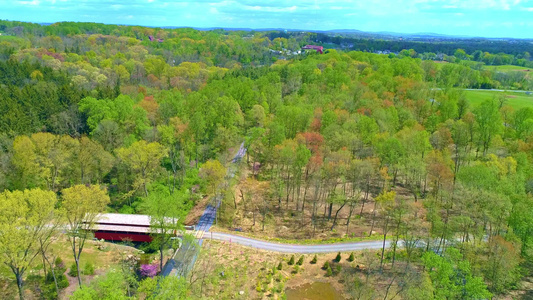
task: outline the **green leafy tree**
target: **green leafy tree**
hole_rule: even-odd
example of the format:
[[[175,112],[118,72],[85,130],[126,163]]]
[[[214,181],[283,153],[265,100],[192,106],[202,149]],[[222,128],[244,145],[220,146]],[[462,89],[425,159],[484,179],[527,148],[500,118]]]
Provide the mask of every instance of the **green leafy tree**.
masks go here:
[[[78,185],[62,190],[62,198],[61,207],[65,210],[68,226],[66,230],[76,265],[78,276],[78,282],[80,286],[82,285],[80,274],[80,257],[87,239],[90,235],[95,222],[98,220],[100,213],[104,212],[106,207],[110,200],[106,190],[98,185]]]
[[[222,183],[224,178],[226,174],[226,168],[217,160],[210,160],[203,164],[200,170],[199,175],[205,179],[210,187],[212,195],[216,195],[217,190],[219,185]]]
[[[153,278],[147,278],[140,282],[137,292],[140,296],[145,297],[142,299],[151,300],[181,300],[190,299],[188,293],[188,289],[189,285],[185,277],[171,276],[160,278],[155,277]]]
[[[499,111],[497,102],[494,100],[487,100],[482,103],[474,112],[476,124],[477,138],[476,145],[477,143],[477,151],[482,150],[484,155],[485,155],[494,137],[499,134],[503,131],[503,124],[501,116]]]
[[[150,217],[150,228],[153,239],[152,244],[159,249],[160,255],[160,271],[163,268],[164,250],[169,246],[173,238],[183,231],[183,223],[187,210],[186,204],[188,195],[185,193],[175,193],[171,194],[165,187],[158,185],[150,195],[144,199],[141,205],[142,211]]]
[[[8,266],[15,276],[20,299],[24,299],[24,275],[32,263],[36,256],[40,254],[41,249],[39,244],[39,240],[45,242],[52,237],[50,231],[56,229],[52,226],[49,226],[57,216],[55,208],[57,204],[57,199],[55,193],[38,189],[32,189],[21,191],[5,191],[0,194],[0,256],[4,264]]]
[[[132,299],[127,296],[127,282],[123,273],[117,270],[112,270],[103,276],[97,278],[90,283],[90,285],[78,288],[69,299],[79,300],[102,299],[114,299],[119,300]]]
[[[167,154],[167,150],[160,144],[156,142],[149,143],[143,140],[131,144],[133,145],[127,148],[121,148],[117,150],[117,156],[128,166],[135,176],[135,180],[133,184],[134,190],[143,189],[145,196],[148,196],[148,185],[154,180],[161,168],[161,161]]]
[[[422,258],[425,266],[428,270],[434,289],[434,297],[437,299],[486,299],[491,297],[491,293],[487,290],[487,286],[481,277],[475,276],[472,274],[470,265],[468,261],[464,259],[458,250],[453,248],[448,248],[444,256],[440,256],[432,252],[426,252]]]

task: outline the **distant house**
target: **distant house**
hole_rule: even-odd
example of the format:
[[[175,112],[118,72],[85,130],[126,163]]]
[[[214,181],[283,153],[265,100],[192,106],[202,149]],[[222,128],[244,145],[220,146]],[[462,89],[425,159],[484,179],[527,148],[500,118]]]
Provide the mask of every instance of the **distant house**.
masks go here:
[[[150,35],[149,37],[149,41],[152,42],[156,41],[160,43],[161,43],[165,40],[163,39],[157,39]]]
[[[314,50],[321,54],[323,54],[323,46],[311,45],[307,45],[303,47],[302,46],[302,50]]]

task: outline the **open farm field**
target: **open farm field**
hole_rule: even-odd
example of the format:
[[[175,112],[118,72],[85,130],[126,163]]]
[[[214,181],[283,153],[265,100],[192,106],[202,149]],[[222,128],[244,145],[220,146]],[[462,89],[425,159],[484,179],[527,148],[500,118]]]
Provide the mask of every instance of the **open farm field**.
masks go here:
[[[532,68],[525,67],[513,65],[488,65],[483,67],[488,70],[494,70],[503,72],[518,71],[533,71]]]
[[[491,91],[478,90],[474,91],[465,91],[467,99],[468,99],[472,106],[476,107],[476,106],[480,105],[483,101],[492,99],[505,94],[506,100],[505,105],[509,105],[516,110],[525,107],[533,107],[533,95],[527,95],[526,93],[508,92],[501,92]]]

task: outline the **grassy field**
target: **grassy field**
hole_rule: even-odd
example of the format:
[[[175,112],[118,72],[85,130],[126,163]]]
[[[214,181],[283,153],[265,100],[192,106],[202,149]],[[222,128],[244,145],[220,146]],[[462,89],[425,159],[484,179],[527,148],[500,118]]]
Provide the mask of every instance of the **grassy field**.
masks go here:
[[[465,91],[467,99],[468,99],[473,107],[480,105],[483,101],[492,99],[497,96],[502,94],[506,94],[507,100],[506,105],[509,105],[515,109],[519,109],[525,107],[533,107],[533,95],[526,95],[525,93],[507,92],[500,92],[479,90],[477,91]]]
[[[511,65],[497,65],[495,66],[484,66],[485,69],[490,70],[495,70],[503,72],[518,71],[522,71],[531,70],[533,71],[531,68],[524,67]]]

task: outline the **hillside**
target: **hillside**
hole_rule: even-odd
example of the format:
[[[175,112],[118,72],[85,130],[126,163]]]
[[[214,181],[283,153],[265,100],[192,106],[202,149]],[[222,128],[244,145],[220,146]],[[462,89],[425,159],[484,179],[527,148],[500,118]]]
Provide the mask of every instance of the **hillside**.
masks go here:
[[[54,242],[69,250],[72,261],[84,264],[83,241],[92,239],[96,215],[105,212],[149,215],[151,222],[144,233],[151,241],[134,245],[146,253],[130,260],[115,260],[113,269],[88,283],[72,281],[80,286],[69,299],[149,299],[167,299],[169,294],[182,299],[216,299],[218,282],[232,289],[223,297],[244,297],[238,289],[256,288],[249,294],[257,298],[283,297],[286,288],[323,279],[342,295],[354,298],[409,299],[472,299],[528,297],[533,241],[533,96],[524,92],[533,90],[533,78],[526,72],[504,65],[496,68],[483,61],[529,65],[532,59],[523,53],[481,53],[457,49],[444,61],[435,61],[430,53],[401,48],[396,55],[355,51],[334,41],[323,54],[301,48],[312,43],[317,34],[302,31],[283,37],[283,32],[176,29],[66,22],[47,25],[0,21],[0,146],[0,258],[5,264],[0,281],[5,298],[15,294],[54,298],[52,290],[63,296],[51,275],[57,253],[42,246],[61,234]],[[180,245],[196,245],[195,238],[177,238],[186,225],[195,225],[207,206],[214,211],[215,230],[282,243],[309,244],[372,240],[384,242],[382,250],[357,252],[353,260],[345,261],[351,253],[342,253],[342,263],[331,254],[320,255],[318,268],[307,255],[302,271],[289,256],[269,253],[261,266],[249,261],[262,256],[236,247],[247,256],[220,254],[227,245],[211,241],[192,257],[193,272],[183,277],[155,277]],[[228,263],[227,267],[209,262],[215,256]],[[242,274],[234,283],[226,278],[231,274]],[[241,159],[233,159],[237,150],[247,154]],[[130,245],[131,239],[116,241]]]

